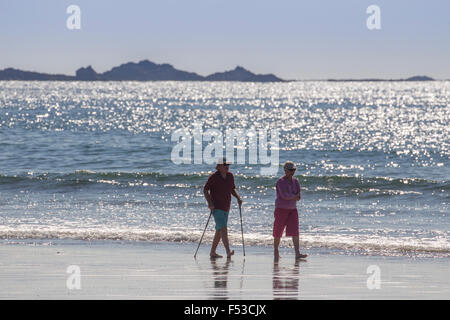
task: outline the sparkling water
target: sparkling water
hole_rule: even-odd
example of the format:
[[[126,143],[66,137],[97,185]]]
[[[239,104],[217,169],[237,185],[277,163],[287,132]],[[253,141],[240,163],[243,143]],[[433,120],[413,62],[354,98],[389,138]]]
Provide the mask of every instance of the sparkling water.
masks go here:
[[[194,123],[200,123],[205,131],[212,128],[224,133],[227,129],[260,130],[279,130],[279,164],[289,159],[298,163],[296,175],[302,188],[302,198],[298,205],[300,220],[300,237],[302,246],[368,254],[446,256],[450,254],[449,188],[450,184],[450,81],[414,82],[337,82],[315,81],[279,83],[195,82],[68,82],[2,81],[0,85],[0,238],[7,242],[19,239],[113,239],[148,241],[198,241],[209,215],[202,188],[215,166],[205,163],[175,164],[170,155],[175,146],[170,136],[178,129],[192,130]],[[260,175],[261,164],[247,163],[231,165],[238,191],[244,201],[242,209],[246,245],[271,245],[276,180],[283,175],[281,165],[277,175]],[[232,245],[240,245],[240,223],[237,203],[233,197],[229,223]]]

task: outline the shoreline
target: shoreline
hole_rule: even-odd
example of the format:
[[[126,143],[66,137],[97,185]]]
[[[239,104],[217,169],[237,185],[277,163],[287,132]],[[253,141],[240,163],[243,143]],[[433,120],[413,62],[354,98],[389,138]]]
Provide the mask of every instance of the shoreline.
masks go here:
[[[119,229],[111,229],[105,230],[91,229],[67,230],[55,228],[46,228],[17,230],[0,227],[0,245],[5,244],[67,244],[72,242],[81,244],[102,243],[127,243],[131,245],[158,243],[188,244],[197,245],[202,234],[201,230],[175,228],[146,229],[148,230],[136,229],[123,230]],[[376,256],[422,258],[443,258],[450,257],[448,247],[441,247],[416,239],[409,240],[381,237],[377,239],[362,239],[358,241],[345,235],[338,237],[334,235],[315,234],[300,231],[300,249],[319,253],[364,256]],[[245,247],[268,248],[273,248],[273,237],[268,234],[250,233],[245,233]],[[236,248],[242,248],[241,232],[230,230],[229,237],[231,245]],[[202,244],[212,242],[214,234],[210,225],[209,231],[205,233]],[[290,237],[283,236],[281,240],[281,247],[294,248]]]
[[[424,258],[348,255],[317,250],[304,250],[309,255],[306,260],[296,264],[292,248],[280,248],[281,260],[274,265],[272,247],[246,247],[245,259],[239,246],[234,246],[235,254],[228,262],[226,258],[209,260],[210,242],[202,243],[196,259],[192,258],[198,244],[192,243],[106,241],[52,240],[11,240],[0,242],[0,299],[138,299],[161,300],[224,300],[331,299],[450,299],[450,280],[447,275],[449,258]],[[220,244],[218,253],[222,254],[224,250]]]

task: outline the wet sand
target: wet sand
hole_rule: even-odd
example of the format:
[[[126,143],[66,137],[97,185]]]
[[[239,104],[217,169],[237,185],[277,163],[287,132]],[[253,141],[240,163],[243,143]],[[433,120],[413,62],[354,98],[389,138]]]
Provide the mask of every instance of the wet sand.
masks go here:
[[[292,249],[286,248],[281,249],[281,258],[278,264],[274,264],[271,247],[246,247],[246,258],[242,254],[242,247],[233,247],[236,253],[230,261],[225,258],[209,260],[209,244],[202,245],[196,259],[192,258],[198,244],[188,243],[152,243],[99,241],[95,242],[77,241],[53,241],[31,242],[22,241],[18,243],[0,243],[0,299],[140,299],[179,300],[244,299],[249,300],[300,299],[450,299],[450,278],[448,274],[449,258],[420,258],[329,254],[318,251],[306,251],[309,255],[306,261],[295,262]]]

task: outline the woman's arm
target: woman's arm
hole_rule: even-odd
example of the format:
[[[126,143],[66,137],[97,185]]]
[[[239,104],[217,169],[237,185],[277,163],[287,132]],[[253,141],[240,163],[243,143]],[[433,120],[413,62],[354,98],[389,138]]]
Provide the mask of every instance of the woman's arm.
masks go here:
[[[297,200],[299,196],[299,194],[292,195],[292,194],[283,190],[283,187],[281,182],[277,182],[276,188],[277,192],[278,195],[284,200]]]
[[[298,202],[301,198],[301,188],[299,183],[297,179],[295,180],[296,182],[296,184],[298,188],[298,193],[296,195],[296,199]]]

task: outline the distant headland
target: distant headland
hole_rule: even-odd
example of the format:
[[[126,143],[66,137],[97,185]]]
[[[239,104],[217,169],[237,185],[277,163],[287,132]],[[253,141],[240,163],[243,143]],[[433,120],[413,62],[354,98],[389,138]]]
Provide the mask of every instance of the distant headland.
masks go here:
[[[328,79],[328,81],[342,82],[351,81],[432,81],[436,80],[432,78],[427,76],[414,76],[404,79],[380,79],[376,78],[362,79]]]
[[[26,71],[10,68],[0,70],[0,80],[29,80],[52,81],[229,81],[252,82],[282,82],[286,81],[272,74],[255,74],[239,66],[232,70],[223,72],[219,72],[206,76],[202,76],[196,73],[179,70],[168,64],[157,64],[147,60],[143,60],[137,63],[131,62],[123,64],[103,73],[98,73],[90,66],[76,70],[76,76],[56,74],[50,74]]]
[[[299,80],[285,80],[278,77],[273,74],[256,74],[240,66],[228,71],[214,73],[207,76],[203,76],[196,73],[179,70],[168,64],[158,64],[145,59],[137,63],[130,62],[114,67],[110,70],[102,73],[97,73],[91,66],[79,68],[74,76],[59,74],[51,74],[27,71],[11,68],[0,70],[0,80],[20,80],[29,81],[33,80],[42,81],[227,81],[250,82],[290,82]],[[356,81],[433,81],[436,79],[426,76],[415,76],[404,79],[379,79],[375,78],[359,79],[335,79],[315,80],[318,81],[343,82]]]

